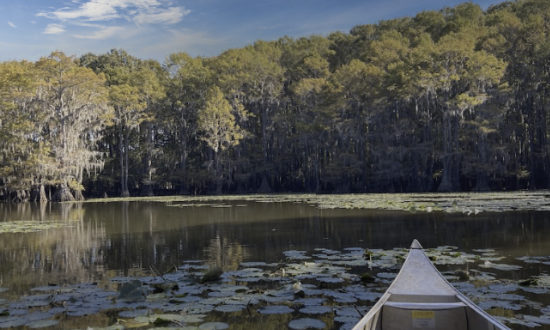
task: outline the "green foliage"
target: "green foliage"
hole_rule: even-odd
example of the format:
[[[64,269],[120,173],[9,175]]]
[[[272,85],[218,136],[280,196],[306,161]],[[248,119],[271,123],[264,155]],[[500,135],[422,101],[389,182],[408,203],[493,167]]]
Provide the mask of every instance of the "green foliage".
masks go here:
[[[235,121],[235,117],[232,113],[232,106],[225,98],[219,87],[213,87],[208,93],[207,99],[204,107],[199,111],[198,118],[199,129],[204,133],[202,140],[216,153],[223,151],[238,144],[243,137],[243,133]]]
[[[179,53],[169,55],[164,65],[152,60],[141,60],[119,49],[101,55],[85,54],[78,60],[58,52],[34,62],[0,62],[0,181],[6,197],[14,194],[20,198],[40,186],[68,185],[74,192],[83,190],[95,195],[162,192],[193,193],[211,192],[214,183],[218,192],[296,191],[329,192],[407,191],[545,188],[550,184],[550,150],[548,141],[550,78],[550,0],[506,2],[484,10],[472,3],[352,28],[350,32],[294,39],[286,37],[271,42],[261,41],[208,58]]]

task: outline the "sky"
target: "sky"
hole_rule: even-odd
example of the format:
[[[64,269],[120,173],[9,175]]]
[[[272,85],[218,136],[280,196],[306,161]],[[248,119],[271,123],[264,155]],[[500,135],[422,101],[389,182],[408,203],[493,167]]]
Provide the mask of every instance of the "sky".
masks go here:
[[[296,38],[313,35],[325,35],[337,31],[348,32],[355,25],[376,23],[381,20],[413,15],[424,10],[437,10],[464,2],[460,0],[238,0],[0,0],[0,61],[25,59],[33,61],[56,50],[77,56],[90,52],[97,54],[105,53],[114,48],[124,49],[133,55],[145,59],[153,58],[162,62],[170,53],[185,52],[193,56],[215,56],[228,49],[242,47],[258,40],[275,40],[284,36]],[[473,0],[484,9],[501,0]]]

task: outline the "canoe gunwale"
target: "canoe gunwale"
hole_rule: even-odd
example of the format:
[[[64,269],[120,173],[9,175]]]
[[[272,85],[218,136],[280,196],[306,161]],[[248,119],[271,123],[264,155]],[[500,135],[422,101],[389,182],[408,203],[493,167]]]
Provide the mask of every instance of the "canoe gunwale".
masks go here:
[[[422,247],[419,242],[415,239],[412,243],[407,257],[396,277],[382,296],[360,321],[353,327],[353,330],[367,330],[366,325],[371,324],[369,329],[375,329],[381,311],[384,306],[402,309],[413,310],[444,310],[460,308],[470,309],[487,322],[488,329],[510,330],[511,329],[502,324],[470,300],[447,281],[428,258],[425,254]],[[410,272],[404,268],[409,265],[408,261],[412,263],[412,258],[419,259],[419,255],[423,257],[423,267],[430,267],[429,273],[433,273],[440,285],[445,285],[448,289],[449,294],[440,295],[410,294],[402,294],[404,293],[393,294],[394,290],[402,280],[400,276],[404,277],[411,274],[403,275]],[[422,302],[414,301],[391,301],[392,296],[401,297],[412,297],[417,298]],[[423,303],[421,297],[431,297],[445,297],[447,299],[434,302],[427,301]],[[446,306],[451,308],[437,308],[436,305]],[[428,308],[429,304],[433,304],[433,308]],[[403,285],[398,289],[403,290]],[[411,305],[404,309],[407,304]]]

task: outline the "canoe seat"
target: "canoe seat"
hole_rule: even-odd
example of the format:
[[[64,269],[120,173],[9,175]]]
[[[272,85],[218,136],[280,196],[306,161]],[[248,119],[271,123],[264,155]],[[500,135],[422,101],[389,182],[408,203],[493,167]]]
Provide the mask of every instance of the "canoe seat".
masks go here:
[[[389,301],[384,304],[386,306],[403,309],[424,310],[442,310],[460,308],[467,306],[462,302],[439,302],[435,303],[417,302],[399,302]]]
[[[399,302],[387,301],[383,306],[381,312],[381,323],[375,328],[382,330],[412,330],[429,329],[460,330],[468,329],[467,306],[461,302]]]

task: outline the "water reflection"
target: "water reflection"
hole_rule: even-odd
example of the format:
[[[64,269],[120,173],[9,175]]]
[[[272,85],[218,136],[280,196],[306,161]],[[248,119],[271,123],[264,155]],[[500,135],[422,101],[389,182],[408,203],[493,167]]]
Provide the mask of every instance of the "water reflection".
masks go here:
[[[102,266],[104,258],[102,247],[106,233],[104,226],[99,223],[85,221],[85,210],[81,203],[68,204],[46,205],[20,204],[16,205],[0,204],[0,212],[5,221],[27,221],[31,220],[37,223],[46,222],[61,222],[65,225],[60,228],[49,229],[38,232],[22,233],[8,233],[0,234],[0,286],[9,287],[10,293],[16,295],[26,291],[31,287],[43,284],[54,284],[73,283],[77,281],[88,281],[96,278],[98,273],[102,272]]]
[[[244,246],[238,242],[232,242],[219,235],[209,241],[211,242],[205,250],[207,262],[211,265],[220,267],[226,270],[236,270],[239,266],[249,255],[247,247]]]
[[[42,221],[64,221],[71,226],[32,233],[0,233],[0,286],[9,288],[11,293],[19,294],[32,287],[40,285],[97,281],[116,275],[140,275],[153,268],[162,273],[190,259],[200,259],[228,270],[237,268],[240,262],[249,260],[275,262],[283,258],[282,251],[292,249],[309,251],[321,247],[336,249],[351,247],[382,248],[405,247],[416,237],[426,248],[452,244],[463,250],[495,247],[501,254],[511,256],[550,255],[550,217],[544,212],[529,212],[486,214],[474,216],[439,214],[412,214],[400,212],[379,212],[363,210],[322,210],[311,206],[291,203],[260,203],[247,201],[208,205],[172,204],[157,202],[82,203],[64,204],[0,204],[0,214],[3,221],[25,220]]]

